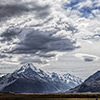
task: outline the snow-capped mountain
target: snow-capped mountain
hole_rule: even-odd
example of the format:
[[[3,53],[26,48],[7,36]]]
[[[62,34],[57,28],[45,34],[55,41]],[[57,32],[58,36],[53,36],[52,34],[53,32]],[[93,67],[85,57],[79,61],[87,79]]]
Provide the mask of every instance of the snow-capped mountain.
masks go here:
[[[7,74],[8,73],[0,73],[0,77],[1,77]]]
[[[98,71],[92,75],[84,81],[81,85],[74,88],[68,91],[69,92],[74,93],[77,92],[75,93],[79,92],[77,93],[88,92],[93,93],[100,92],[100,71]]]
[[[28,93],[51,93],[60,92],[64,92],[64,91],[74,87],[82,83],[82,80],[81,79],[74,76],[69,75],[71,74],[62,75],[64,76],[59,75],[56,73],[49,74],[44,72],[43,70],[37,68],[33,65],[29,63],[25,65],[24,65],[19,69],[10,74],[8,74],[0,78],[0,92],[11,92]]]

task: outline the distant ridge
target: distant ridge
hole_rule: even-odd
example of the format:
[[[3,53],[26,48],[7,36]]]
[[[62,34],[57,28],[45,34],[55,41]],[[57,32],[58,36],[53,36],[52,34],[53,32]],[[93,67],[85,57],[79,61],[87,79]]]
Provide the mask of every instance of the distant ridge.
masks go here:
[[[74,93],[100,93],[100,71],[98,71],[92,75],[84,81],[81,85],[69,90],[69,91],[66,92],[69,93],[67,92]]]

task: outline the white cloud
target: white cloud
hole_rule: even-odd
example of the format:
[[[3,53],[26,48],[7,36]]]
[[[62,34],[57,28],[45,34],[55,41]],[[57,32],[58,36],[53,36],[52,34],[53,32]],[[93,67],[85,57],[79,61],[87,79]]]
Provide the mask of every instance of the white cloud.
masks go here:
[[[84,61],[89,62],[94,61],[98,61],[99,59],[99,57],[94,55],[86,54],[81,53],[78,53],[74,54],[74,56]]]
[[[73,38],[72,38],[75,33],[77,32],[77,28],[74,26],[73,25],[70,19],[66,17],[65,12],[62,7],[62,4],[66,2],[66,0],[41,0],[22,0],[22,1],[15,4],[16,1],[9,0],[8,3],[4,3],[4,4],[2,7],[6,8],[3,10],[7,11],[5,10],[7,9],[10,14],[9,16],[5,14],[5,16],[3,13],[3,17],[6,17],[0,23],[1,23],[1,27],[0,27],[2,30],[0,34],[1,37],[0,38],[1,43],[0,44],[1,48],[0,52],[6,54],[8,56],[12,54],[13,55],[11,59],[8,59],[8,57],[4,59],[2,57],[2,64],[4,61],[9,64],[11,63],[13,64],[29,62],[29,61],[35,63],[47,64],[49,61],[53,59],[57,60],[59,56],[59,54],[61,55],[65,54],[62,52],[67,52],[75,49],[75,42]],[[13,10],[13,6],[16,6],[16,8],[17,9]],[[13,11],[13,15],[12,12],[12,10]],[[14,12],[18,11],[17,12],[17,13]]]
[[[9,3],[11,8],[11,9],[8,9],[8,12],[10,12],[10,16],[7,17],[3,15],[4,19],[1,16],[0,18],[4,20],[0,20],[0,53],[5,55],[6,53],[7,57],[0,59],[1,63],[5,65],[18,64],[22,64],[26,62],[32,62],[39,66],[39,65],[43,66],[48,65],[50,61],[54,60],[58,60],[59,57],[63,55],[67,52],[75,49],[75,45],[83,47],[85,41],[86,44],[92,45],[91,47],[95,47],[93,49],[94,52],[98,50],[99,48],[99,44],[95,46],[94,42],[90,38],[94,36],[95,35],[100,33],[100,28],[99,30],[100,24],[100,13],[98,9],[94,9],[93,4],[97,2],[96,6],[95,7],[99,6],[100,2],[96,0],[93,2],[90,0],[37,0],[26,0],[18,1],[16,8],[18,12],[16,14],[13,9],[13,4],[15,5],[16,0],[8,0],[10,1],[3,0],[6,1],[1,4],[6,4],[5,11],[8,7],[9,8]],[[88,46],[86,45],[87,47],[86,51],[83,52],[87,54],[75,54],[76,57],[85,61],[96,61],[100,58],[94,55],[90,55],[86,52],[90,50]],[[78,3],[65,8],[67,8],[68,9],[63,9],[64,5],[72,3],[70,2]],[[88,14],[86,10],[88,8],[83,8],[87,6],[90,8],[92,14]],[[19,6],[20,5],[22,5],[24,9],[23,8],[23,12]],[[9,10],[13,11],[14,17],[12,14]],[[9,59],[9,57],[11,54],[13,58]],[[93,14],[97,17],[90,17],[93,16]],[[84,49],[85,51],[85,45],[84,47],[83,51]],[[83,42],[80,41],[83,39]],[[85,11],[81,11],[85,9]],[[85,14],[87,15],[89,16],[85,16]]]

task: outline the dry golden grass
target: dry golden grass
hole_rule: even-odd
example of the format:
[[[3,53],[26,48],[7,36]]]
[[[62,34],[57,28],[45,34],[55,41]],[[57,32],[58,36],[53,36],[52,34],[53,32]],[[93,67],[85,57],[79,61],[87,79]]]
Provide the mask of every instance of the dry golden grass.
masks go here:
[[[0,93],[0,100],[100,100],[100,94],[67,94],[69,93],[65,94],[39,94],[41,93],[37,94],[39,93],[35,94],[34,93],[30,94],[26,93],[27,94],[21,93]]]

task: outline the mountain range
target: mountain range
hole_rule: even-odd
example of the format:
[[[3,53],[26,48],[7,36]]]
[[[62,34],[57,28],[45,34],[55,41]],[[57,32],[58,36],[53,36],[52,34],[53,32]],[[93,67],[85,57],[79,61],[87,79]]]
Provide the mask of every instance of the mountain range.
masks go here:
[[[82,80],[81,79],[70,74],[58,75],[59,74],[52,72],[54,73],[49,74],[40,69],[37,68],[33,65],[29,63],[25,65],[24,65],[19,69],[15,71],[12,73],[5,75],[4,76],[0,78],[0,92],[7,92],[24,93],[54,93],[63,92],[72,88],[82,83]]]

